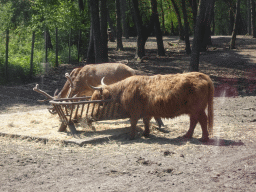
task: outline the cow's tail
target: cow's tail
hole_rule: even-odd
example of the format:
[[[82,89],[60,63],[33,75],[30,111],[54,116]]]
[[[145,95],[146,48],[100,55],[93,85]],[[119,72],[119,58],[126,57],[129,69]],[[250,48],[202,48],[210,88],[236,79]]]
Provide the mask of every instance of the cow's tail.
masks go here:
[[[210,84],[209,83],[209,88],[208,103],[208,132],[210,137],[214,136],[213,135],[213,122],[214,118],[213,105],[214,89],[214,86],[212,82],[212,80]]]

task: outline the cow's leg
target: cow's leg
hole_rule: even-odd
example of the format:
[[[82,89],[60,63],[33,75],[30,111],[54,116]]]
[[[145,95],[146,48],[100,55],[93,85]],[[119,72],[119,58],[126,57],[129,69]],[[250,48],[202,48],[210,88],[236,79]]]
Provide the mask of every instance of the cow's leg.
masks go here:
[[[192,138],[196,124],[198,123],[198,120],[197,116],[195,116],[191,115],[190,118],[190,127],[188,131],[183,137],[186,138]]]
[[[160,119],[162,118],[156,118],[155,116],[155,120],[157,123],[160,130],[163,125],[164,127],[164,124],[162,120]]]
[[[207,128],[207,116],[205,112],[206,111],[202,111],[199,116],[198,119],[201,126],[202,132],[202,138],[198,140],[202,141],[200,142],[205,142],[209,140],[209,134]]]
[[[151,117],[144,117],[143,120],[145,129],[143,135],[146,137],[148,137],[150,133],[149,126],[149,124]]]
[[[130,119],[131,125],[131,133],[130,138],[131,140],[134,139],[135,135],[136,126],[139,119],[138,117],[134,116],[133,115]]]

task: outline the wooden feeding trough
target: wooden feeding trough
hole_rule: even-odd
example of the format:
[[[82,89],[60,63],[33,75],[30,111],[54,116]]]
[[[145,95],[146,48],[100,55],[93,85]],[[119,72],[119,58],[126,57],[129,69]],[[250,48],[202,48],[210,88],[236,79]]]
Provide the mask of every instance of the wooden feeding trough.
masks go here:
[[[73,83],[71,79],[72,79],[68,73],[66,73],[65,76],[70,84],[70,88],[67,95],[67,98],[57,98],[57,93],[55,92],[54,96],[51,96],[44,91],[39,89],[37,83],[33,90],[47,97],[47,99],[38,101],[42,102],[49,101],[53,106],[53,108],[50,108],[49,111],[51,114],[57,112],[62,123],[59,129],[60,133],[61,132],[65,131],[67,126],[69,126],[69,128],[72,133],[76,133],[75,123],[80,121],[85,120],[88,125],[91,126],[93,121],[110,120],[128,118],[125,112],[120,105],[113,100],[110,99],[106,100],[91,100],[91,96],[77,97],[76,96],[72,97],[72,94],[74,87]]]
[[[109,120],[128,118],[121,106],[113,100],[109,99],[110,100],[95,100],[91,101],[91,96],[85,97],[64,98],[48,101],[53,105],[53,109],[57,112],[62,123],[59,129],[60,132],[65,131],[67,125],[72,133],[76,133],[75,123],[84,120],[90,127],[94,121]]]

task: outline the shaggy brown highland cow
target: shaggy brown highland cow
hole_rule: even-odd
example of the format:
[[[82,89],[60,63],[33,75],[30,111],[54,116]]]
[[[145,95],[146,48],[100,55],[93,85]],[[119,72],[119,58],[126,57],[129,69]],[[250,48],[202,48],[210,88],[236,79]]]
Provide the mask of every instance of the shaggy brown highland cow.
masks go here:
[[[104,85],[93,93],[92,100],[105,99],[112,98],[121,105],[130,118],[131,122],[131,139],[135,138],[135,130],[137,122],[142,117],[145,127],[144,135],[148,136],[150,132],[149,127],[149,122],[152,117],[159,118],[172,118],[184,114],[188,114],[190,117],[190,127],[188,131],[183,137],[191,138],[193,134],[195,126],[199,122],[202,129],[202,137],[199,141],[208,141],[209,137],[209,133],[212,134],[213,124],[213,103],[214,87],[210,77],[202,73],[196,72],[187,73],[170,75],[140,76],[132,76],[111,85]],[[206,115],[205,110],[208,104],[208,116]],[[207,119],[208,121],[208,130],[207,127]]]

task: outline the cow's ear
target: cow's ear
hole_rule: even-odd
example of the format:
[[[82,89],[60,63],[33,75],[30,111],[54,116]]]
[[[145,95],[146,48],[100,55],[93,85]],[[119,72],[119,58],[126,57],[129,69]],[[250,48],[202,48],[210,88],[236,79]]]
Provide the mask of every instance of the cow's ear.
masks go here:
[[[103,99],[110,99],[110,94],[108,90],[106,89],[104,89],[103,92]]]

